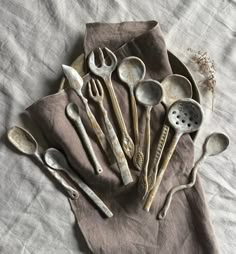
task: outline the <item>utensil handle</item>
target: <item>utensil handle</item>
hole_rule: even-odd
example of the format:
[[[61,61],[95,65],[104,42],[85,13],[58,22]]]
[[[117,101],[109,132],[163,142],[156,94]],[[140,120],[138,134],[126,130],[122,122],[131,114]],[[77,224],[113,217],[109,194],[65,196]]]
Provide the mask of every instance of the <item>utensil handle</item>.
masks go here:
[[[145,137],[145,147],[146,145],[145,156],[144,167],[141,172],[139,179],[139,185],[140,191],[143,195],[143,197],[144,199],[146,195],[148,190],[148,178],[147,180],[148,172],[148,168],[150,157],[150,117],[151,109],[149,106],[146,110],[146,118]]]
[[[53,169],[52,169],[46,165],[45,164],[39,154],[35,154],[35,157],[48,171],[66,191],[71,199],[77,199],[79,196],[79,192],[66,181],[62,176],[62,175]]]
[[[94,131],[98,139],[100,144],[104,151],[105,152],[109,151],[108,150],[108,147],[107,140],[104,133],[103,132],[95,117],[92,112],[88,104],[88,102],[86,98],[84,96],[77,92],[77,93],[80,97],[85,107],[86,112],[91,124]],[[108,156],[111,154],[107,154]]]
[[[93,164],[95,168],[96,173],[99,174],[103,172],[103,170],[97,158],[91,143],[88,135],[82,121],[80,117],[78,117],[77,120],[74,120],[74,123],[77,129],[80,134],[85,146],[86,146],[87,150],[89,154]]]
[[[112,218],[113,214],[111,211],[104,203],[96,194],[79,176],[73,172],[73,170],[69,168],[65,169],[67,170],[64,170],[70,177],[84,192],[93,202],[106,216],[110,218],[111,216]]]
[[[164,204],[162,209],[161,210],[158,215],[158,219],[163,220],[166,216],[172,201],[174,194],[179,191],[189,188],[192,188],[195,184],[198,170],[202,162],[205,158],[205,157],[203,154],[200,159],[197,162],[191,171],[190,176],[190,181],[186,184],[175,186],[170,190],[167,196]]]
[[[125,153],[130,159],[133,157],[134,149],[134,144],[131,138],[128,133],[124,120],[122,114],[117,98],[112,84],[111,77],[109,76],[106,80],[104,77],[104,81],[107,87],[111,100],[115,114],[118,124],[120,128],[122,137],[121,140],[121,144],[123,148]]]
[[[171,158],[173,154],[180,137],[181,137],[182,133],[177,132],[173,138],[173,139],[167,152],[166,158],[164,160],[162,166],[159,171],[157,177],[155,184],[153,188],[150,192],[144,206],[144,210],[148,211],[149,212],[151,206],[158,190],[163,177],[168,165]]]
[[[139,131],[138,120],[138,115],[136,101],[133,90],[134,89],[130,88],[131,102],[132,113],[133,123],[134,135],[135,147],[133,159],[134,165],[135,165],[137,169],[141,170],[142,168],[143,163],[144,159],[144,156],[140,147]]]
[[[121,173],[121,175],[124,185],[126,185],[132,182],[133,182],[132,176],[129,169],[127,161],[124,154],[121,146],[118,139],[113,127],[108,117],[108,116],[107,112],[102,103],[99,103],[100,107],[103,113],[104,120],[106,128],[108,134],[109,140],[111,146],[115,157],[119,168]]]
[[[158,170],[158,168],[163,151],[166,143],[169,132],[169,126],[165,124],[164,124],[162,128],[162,130],[158,143],[154,158],[153,162],[151,166],[151,168],[149,172],[148,178],[149,188],[149,192],[153,188],[156,181],[157,174]]]

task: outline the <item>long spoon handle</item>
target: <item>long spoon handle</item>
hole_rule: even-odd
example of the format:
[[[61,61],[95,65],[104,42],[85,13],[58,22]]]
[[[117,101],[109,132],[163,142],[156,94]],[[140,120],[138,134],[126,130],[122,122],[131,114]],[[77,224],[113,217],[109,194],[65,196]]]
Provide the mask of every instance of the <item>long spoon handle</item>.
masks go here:
[[[164,124],[162,130],[161,135],[159,139],[153,162],[152,163],[149,173],[148,177],[149,191],[153,188],[156,181],[157,174],[160,161],[162,155],[167,139],[169,132],[169,126],[166,124]]]
[[[190,176],[190,181],[186,184],[175,186],[170,190],[167,196],[164,204],[162,209],[161,210],[158,215],[158,219],[163,220],[166,216],[172,201],[174,194],[179,191],[189,188],[192,188],[195,184],[198,170],[205,157],[203,154],[200,159],[197,162],[191,171]]]
[[[51,168],[46,165],[38,153],[37,152],[34,156],[45,168],[57,181],[66,191],[71,199],[77,199],[79,196],[79,192],[73,187],[64,179],[60,173]]]
[[[155,184],[153,188],[150,192],[148,196],[144,206],[144,210],[148,211],[148,213],[153,202],[158,190],[163,177],[165,172],[167,168],[171,158],[173,154],[177,144],[182,134],[181,132],[177,132],[173,138],[173,139],[167,152],[166,158],[164,160],[162,166],[158,172],[157,178]]]
[[[122,138],[121,139],[121,144],[125,153],[130,159],[133,157],[134,151],[134,144],[131,138],[128,133],[122,114],[116,95],[112,84],[111,77],[109,76],[108,78],[104,78],[104,81],[105,83],[111,99],[112,104],[115,114],[119,127],[121,131]]]
[[[107,132],[109,141],[113,151],[115,157],[119,168],[121,173],[121,175],[124,185],[126,185],[134,181],[133,180],[133,179],[129,169],[129,167],[123,151],[119,141],[112,125],[108,117],[108,116],[107,112],[102,103],[99,103],[101,111],[103,112],[103,116]]]
[[[136,102],[133,90],[133,88],[130,88],[131,105],[132,111],[133,124],[134,134],[135,149],[134,151],[133,162],[135,166],[139,171],[140,169],[141,171],[144,160],[144,156],[140,147],[139,129],[138,120],[138,115]]]
[[[148,173],[148,168],[150,157],[150,119],[151,107],[148,107],[146,110],[146,118],[145,137],[145,144],[146,148],[145,153],[145,158],[144,167],[141,172],[139,179],[139,193],[143,195],[143,199],[145,198],[148,191],[148,177],[147,179]]]
[[[73,171],[68,165],[68,168],[62,170],[67,173],[71,178],[84,192],[93,202],[106,216],[110,218],[111,216],[112,218],[113,214],[111,211],[104,203],[96,194],[79,176],[73,172]]]
[[[96,173],[99,174],[103,172],[102,166],[100,164],[95,153],[91,143],[88,135],[85,128],[83,123],[80,117],[79,116],[75,119],[71,119],[73,122],[83,141],[85,146],[86,146],[88,152],[93,164],[95,168]]]

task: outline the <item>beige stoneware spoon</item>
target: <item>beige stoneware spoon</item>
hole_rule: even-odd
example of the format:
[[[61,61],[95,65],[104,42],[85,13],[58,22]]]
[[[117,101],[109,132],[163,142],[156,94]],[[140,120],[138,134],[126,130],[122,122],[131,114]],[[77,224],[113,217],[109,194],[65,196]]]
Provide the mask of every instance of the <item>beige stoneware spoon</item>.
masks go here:
[[[38,146],[37,142],[31,134],[26,130],[20,127],[16,126],[8,130],[7,137],[10,142],[17,150],[26,155],[34,157],[37,161],[39,161],[41,165],[43,165],[46,170],[54,177],[67,192],[70,198],[73,199],[77,199],[79,196],[79,192],[73,187],[62,177],[60,173],[57,172],[49,167],[46,166],[41,157],[38,150]]]
[[[142,194],[144,199],[148,191],[148,178],[147,180],[148,173],[148,169],[150,153],[150,129],[151,111],[153,107],[161,102],[163,95],[163,90],[160,83],[157,81],[149,79],[150,80],[144,80],[139,82],[135,91],[135,95],[138,102],[144,106],[146,110],[146,117],[145,138],[145,154],[144,165],[141,171],[139,178],[139,186],[138,184],[140,194]]]
[[[138,170],[141,170],[143,165],[144,157],[142,151],[140,147],[139,131],[138,120],[138,115],[136,102],[135,98],[134,93],[135,88],[140,81],[144,78],[146,73],[146,69],[145,65],[142,60],[137,57],[132,56],[130,57],[124,58],[118,67],[118,73],[119,77],[127,86],[128,87],[130,96],[132,113],[133,122],[134,138],[134,145],[135,145],[133,158],[133,162],[135,166]]]
[[[92,189],[90,189],[88,185],[84,183],[80,177],[74,173],[72,169],[70,167],[63,153],[62,153],[58,150],[54,148],[51,148],[47,149],[44,155],[44,160],[48,166],[55,170],[56,171],[61,171],[69,174],[72,179],[86,194],[101,211],[109,218],[113,216],[112,212],[110,210],[103,202],[94,192]]]
[[[173,187],[169,192],[167,196],[163,207],[158,216],[158,219],[162,220],[166,217],[167,213],[172,201],[173,195],[177,192],[188,188],[192,188],[195,184],[198,170],[201,165],[205,159],[209,156],[214,156],[219,154],[225,151],[227,148],[229,144],[229,139],[225,134],[221,133],[212,133],[211,135],[207,137],[204,143],[202,156],[200,158],[195,164],[195,165],[191,171],[190,176],[190,180],[188,184],[184,184]]]

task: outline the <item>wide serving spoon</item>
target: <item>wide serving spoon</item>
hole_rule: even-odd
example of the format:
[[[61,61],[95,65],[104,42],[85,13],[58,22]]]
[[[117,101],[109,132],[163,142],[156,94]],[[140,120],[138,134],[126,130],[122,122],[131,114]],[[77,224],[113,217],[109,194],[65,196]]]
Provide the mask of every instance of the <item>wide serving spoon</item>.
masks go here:
[[[7,135],[8,139],[13,146],[19,151],[24,154],[33,157],[40,162],[51,175],[62,185],[67,192],[71,199],[77,199],[79,196],[79,192],[73,187],[57,172],[49,167],[47,167],[41,158],[38,150],[38,146],[37,142],[31,134],[26,130],[20,127],[16,126],[8,130]]]
[[[68,117],[73,123],[74,124],[76,129],[79,133],[84,144],[86,148],[91,160],[97,174],[99,174],[103,172],[102,166],[100,164],[94,151],[93,147],[91,143],[88,135],[81,118],[79,114],[79,110],[78,106],[74,103],[69,103],[66,107],[66,113]]]
[[[157,81],[149,79],[150,80],[144,80],[139,82],[135,91],[135,95],[138,102],[144,106],[146,110],[146,116],[145,137],[145,144],[146,148],[145,153],[145,157],[144,166],[141,172],[139,179],[139,190],[140,192],[143,196],[144,199],[148,191],[148,181],[147,177],[148,173],[148,169],[150,153],[150,125],[151,111],[153,107],[161,102],[163,95],[163,91],[160,83]]]
[[[177,74],[171,74],[173,75],[168,75],[161,83],[162,87],[164,91],[164,95],[162,100],[167,110],[174,102],[180,99],[188,98],[192,98],[192,86],[189,80],[185,77],[181,75]],[[169,131],[169,125],[165,122],[162,128],[161,134],[158,143],[154,157],[154,159],[149,170],[148,177],[148,183],[149,187],[148,191],[150,192],[153,187],[154,187],[156,180],[159,165],[165,145],[168,137]]]
[[[158,173],[157,178],[155,184],[153,188],[149,193],[146,201],[144,206],[144,210],[149,211],[153,201],[159,188],[160,184],[168,165],[171,158],[173,154],[177,144],[181,136],[186,133],[191,133],[199,129],[202,123],[203,119],[203,111],[199,103],[191,99],[182,99],[173,103],[169,109],[167,117],[170,124],[175,131],[175,134],[170,145],[168,149],[162,165]]]
[[[137,57],[131,56],[132,57],[128,57],[124,58],[118,67],[118,73],[119,77],[127,86],[129,90],[131,102],[132,116],[133,120],[134,138],[135,147],[134,149],[133,162],[135,166],[138,170],[141,170],[143,165],[144,157],[142,151],[140,147],[139,131],[138,120],[138,115],[136,102],[134,94],[135,87],[136,87],[139,81],[143,80],[144,77],[146,73],[146,69],[145,65],[141,59]]]
[[[208,156],[214,156],[219,154],[226,150],[229,144],[229,139],[225,134],[221,133],[212,133],[211,135],[207,137],[204,143],[203,147],[203,151],[202,155],[199,160],[195,163],[195,165],[191,171],[190,176],[190,180],[188,184],[184,184],[173,187],[169,192],[167,196],[163,207],[158,216],[158,219],[164,219],[166,216],[172,200],[174,194],[179,191],[182,190],[189,188],[192,188],[195,184],[198,170],[200,166],[203,162]]]
[[[75,174],[68,164],[66,159],[64,155],[58,150],[54,148],[51,148],[47,149],[44,155],[44,159],[47,165],[55,170],[62,171],[68,174],[69,174],[72,179],[87,195],[102,212],[109,218],[113,216],[112,212],[109,209],[98,196],[94,193],[92,189],[90,189],[88,185],[83,182],[79,177],[79,176]]]

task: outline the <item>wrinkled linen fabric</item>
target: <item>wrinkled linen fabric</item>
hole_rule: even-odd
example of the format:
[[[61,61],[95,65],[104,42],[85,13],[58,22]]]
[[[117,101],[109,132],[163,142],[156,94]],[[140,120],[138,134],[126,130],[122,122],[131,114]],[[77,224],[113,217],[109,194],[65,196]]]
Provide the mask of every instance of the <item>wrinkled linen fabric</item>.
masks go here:
[[[195,64],[191,60],[187,48],[191,47],[195,50],[207,51],[210,57],[214,58],[217,68],[217,84],[215,97],[214,112],[211,112],[211,94],[202,89],[202,98],[201,102],[205,111],[205,120],[204,125],[195,143],[197,158],[205,137],[212,131],[224,131],[230,138],[230,147],[225,153],[219,156],[210,158],[202,166],[199,174],[202,181],[210,211],[211,219],[215,230],[221,253],[234,254],[236,249],[235,241],[236,235],[236,194],[234,186],[236,181],[235,170],[235,141],[234,128],[236,124],[235,105],[235,74],[236,60],[235,35],[236,29],[235,25],[236,9],[234,1],[208,1],[204,0],[196,1],[129,1],[125,0],[115,1],[37,1],[10,1],[2,0],[0,8],[0,106],[0,132],[1,136],[0,157],[0,252],[4,254],[9,253],[88,253],[87,247],[83,245],[84,240],[79,238],[80,233],[75,225],[75,221],[66,197],[41,168],[29,159],[15,152],[6,140],[6,130],[16,124],[21,125],[25,124],[20,113],[35,101],[46,95],[54,93],[58,90],[60,80],[62,76],[61,64],[70,64],[83,50],[85,23],[98,21],[109,22],[116,22],[155,19],[159,21],[165,36],[167,47],[186,63],[200,85],[203,78]]]
[[[78,222],[79,227],[89,248],[92,253],[131,253],[162,253],[170,254],[174,252],[181,253],[218,253],[201,186],[198,182],[193,190],[184,192],[176,198],[167,219],[161,222],[157,220],[157,214],[161,207],[169,189],[180,182],[187,182],[189,172],[193,164],[194,150],[193,143],[189,135],[184,135],[181,139],[153,204],[150,214],[143,210],[143,201],[137,191],[137,172],[133,169],[132,161],[128,161],[134,178],[134,183],[123,187],[116,164],[110,166],[104,157],[104,152],[100,150],[81,102],[70,88],[42,99],[30,106],[27,110],[32,118],[40,128],[49,141],[51,145],[63,151],[72,166],[101,198],[115,215],[110,219],[105,219],[84,196],[72,202],[72,207]],[[132,55],[139,57],[143,60],[146,66],[146,73],[145,78],[154,78],[160,81],[172,73],[163,36],[158,23],[154,21],[148,22],[132,22],[117,24],[88,24],[86,33],[85,46],[85,53],[89,52],[97,47],[107,47],[114,50],[119,60]],[[102,174],[96,175],[83,148],[82,144],[73,126],[65,115],[65,107],[70,102],[74,102],[79,105],[81,118],[89,133],[97,156],[104,170]],[[115,71],[112,78],[117,97],[127,126],[128,132],[132,133],[131,109],[127,89],[117,78],[117,74]],[[156,105],[151,115],[151,146],[154,153],[165,114],[161,105]],[[139,130],[140,139],[144,141],[145,117],[144,107],[137,105],[140,112]],[[109,99],[109,95],[105,92],[105,107],[108,111],[114,127],[117,126]],[[84,79],[83,92],[87,94],[87,83],[91,77],[87,75]],[[102,125],[101,115],[97,114],[98,122]],[[94,114],[98,112],[98,107],[93,107]],[[119,129],[115,128],[119,138]],[[133,37],[129,37],[132,30]],[[103,128],[105,135],[107,130]]]

